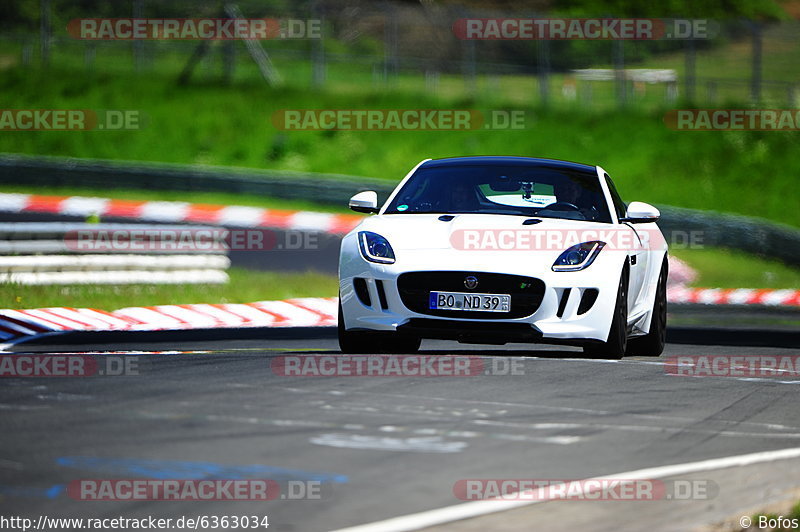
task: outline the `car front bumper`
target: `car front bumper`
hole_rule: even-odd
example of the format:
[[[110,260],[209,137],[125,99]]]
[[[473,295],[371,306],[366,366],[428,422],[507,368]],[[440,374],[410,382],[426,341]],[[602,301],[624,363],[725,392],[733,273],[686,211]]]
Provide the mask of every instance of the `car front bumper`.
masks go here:
[[[600,260],[585,270],[576,272],[553,272],[548,265],[545,271],[532,272],[535,268],[522,264],[505,264],[501,270],[497,264],[475,260],[460,261],[458,269],[447,270],[421,256],[415,258],[413,270],[402,264],[387,265],[370,263],[359,257],[340,269],[340,294],[346,330],[398,331],[426,338],[446,338],[479,343],[530,342],[574,343],[579,344],[589,341],[606,341],[613,315],[622,263],[614,264],[611,257],[606,257],[605,265]],[[542,282],[540,300],[531,313],[520,317],[508,318],[501,315],[481,318],[462,317],[457,310],[445,316],[410,309],[404,300],[398,285],[398,278],[406,272],[451,272],[455,274],[473,273],[480,278],[481,274],[501,274],[534,278]],[[500,293],[482,291],[480,286],[472,292],[481,293]],[[592,304],[588,306],[593,292],[596,296]],[[435,290],[451,290],[450,285]],[[358,295],[355,287],[361,285]],[[463,292],[471,291],[462,287]]]

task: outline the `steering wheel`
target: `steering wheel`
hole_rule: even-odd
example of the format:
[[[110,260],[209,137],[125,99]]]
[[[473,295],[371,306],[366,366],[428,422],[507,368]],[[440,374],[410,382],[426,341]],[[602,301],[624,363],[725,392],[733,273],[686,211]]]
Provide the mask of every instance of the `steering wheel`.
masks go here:
[[[558,202],[545,206],[542,210],[547,210],[564,211],[569,210],[580,211],[580,208],[575,205],[571,203],[561,201],[563,202]]]

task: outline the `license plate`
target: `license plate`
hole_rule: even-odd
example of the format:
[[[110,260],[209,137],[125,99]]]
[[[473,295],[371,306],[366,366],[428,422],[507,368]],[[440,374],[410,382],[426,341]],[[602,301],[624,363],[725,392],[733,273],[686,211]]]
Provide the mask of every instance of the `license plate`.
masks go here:
[[[481,311],[486,312],[510,312],[510,295],[506,294],[484,294],[449,292],[430,292],[429,307],[432,310]]]

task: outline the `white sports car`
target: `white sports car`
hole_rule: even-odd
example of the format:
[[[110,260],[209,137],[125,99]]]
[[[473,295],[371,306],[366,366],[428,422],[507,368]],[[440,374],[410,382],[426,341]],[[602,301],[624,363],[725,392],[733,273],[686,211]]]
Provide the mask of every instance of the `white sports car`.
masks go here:
[[[661,213],[644,202],[623,203],[607,173],[601,167],[548,159],[516,157],[467,157],[421,161],[401,182],[380,209],[375,191],[357,193],[349,202],[354,211],[372,213],[342,239],[339,267],[339,345],[344,353],[417,351],[422,338],[451,339],[466,343],[503,344],[510,342],[552,343],[581,346],[588,355],[605,358],[621,358],[624,354],[660,356],[664,346],[666,323],[667,244],[655,223]]]

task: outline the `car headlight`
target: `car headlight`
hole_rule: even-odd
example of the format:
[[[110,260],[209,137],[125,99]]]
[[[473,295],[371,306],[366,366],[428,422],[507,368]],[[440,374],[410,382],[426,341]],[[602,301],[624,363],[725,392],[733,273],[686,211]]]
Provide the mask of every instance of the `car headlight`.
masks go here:
[[[362,231],[358,233],[359,246],[362,256],[368,261],[377,263],[390,264],[395,262],[395,256],[392,248],[387,239],[380,235],[372,232]]]
[[[600,241],[591,241],[578,244],[571,247],[564,251],[557,259],[552,266],[552,271],[580,271],[592,264],[596,257],[605,245],[605,243]]]

